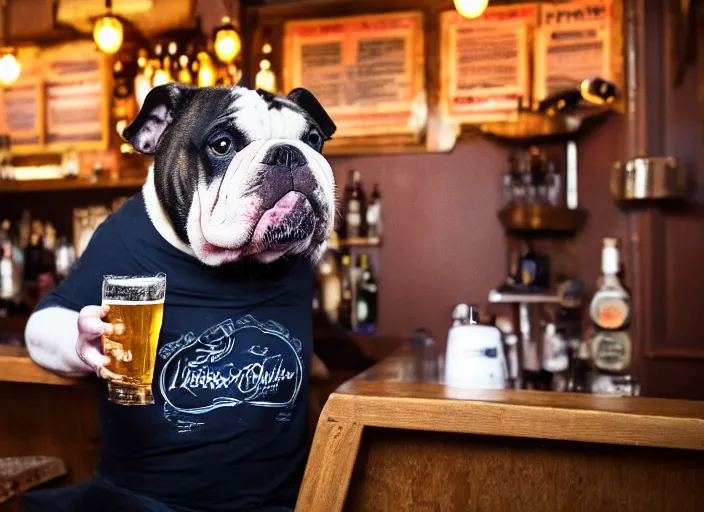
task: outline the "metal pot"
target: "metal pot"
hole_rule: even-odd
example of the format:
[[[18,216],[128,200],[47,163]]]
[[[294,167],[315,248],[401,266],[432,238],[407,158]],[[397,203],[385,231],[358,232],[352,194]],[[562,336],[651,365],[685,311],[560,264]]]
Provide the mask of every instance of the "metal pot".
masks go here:
[[[687,184],[686,167],[673,157],[639,157],[624,163],[617,162],[612,169],[611,182],[611,192],[613,199],[621,201],[638,200],[683,199],[687,194]]]

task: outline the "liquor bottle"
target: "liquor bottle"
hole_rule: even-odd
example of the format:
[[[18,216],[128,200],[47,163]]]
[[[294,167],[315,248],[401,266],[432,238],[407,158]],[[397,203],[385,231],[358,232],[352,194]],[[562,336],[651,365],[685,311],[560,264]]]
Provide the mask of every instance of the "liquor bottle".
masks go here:
[[[11,239],[10,232],[10,227],[11,225],[9,220],[8,219],[4,219],[0,225],[0,243],[4,242],[5,240],[9,240]]]
[[[361,176],[358,170],[352,170],[352,187],[350,192],[350,196],[346,203],[346,230],[347,228],[346,238],[352,238],[366,236],[366,196],[361,183]]]
[[[18,245],[20,249],[24,251],[24,250],[29,244],[32,226],[31,225],[31,215],[29,210],[25,209],[22,214],[19,224],[19,232]]]
[[[355,313],[356,317],[356,332],[367,334],[374,334],[376,331],[377,319],[377,299],[378,287],[375,280],[373,271],[369,263],[369,259],[367,254],[361,254],[359,261],[360,276],[356,283],[357,284],[356,303]]]
[[[10,300],[15,298],[16,294],[16,271],[12,255],[12,244],[9,238],[0,239],[0,299],[5,300]]]
[[[574,352],[571,364],[570,374],[567,386],[567,391],[578,393],[590,393],[592,390],[592,368],[590,361],[588,344],[586,340],[580,340],[576,351]]]
[[[378,183],[374,183],[372,192],[366,214],[367,226],[367,237],[382,237],[382,202],[380,190]]]
[[[530,149],[530,187],[528,190],[529,202],[534,202],[543,203],[547,202],[546,174],[544,166],[544,160],[542,152],[538,148],[534,147]]]
[[[345,252],[341,256],[341,267],[340,271],[341,279],[341,296],[338,319],[339,324],[344,328],[350,330],[353,328],[353,316],[354,310],[353,303],[353,288],[351,276],[351,258],[350,254]]]
[[[580,85],[580,91],[583,99],[597,105],[607,105],[612,103],[615,101],[617,93],[617,88],[614,83],[598,77],[594,77],[589,79],[585,79]]]
[[[598,289],[591,301],[589,315],[593,323],[593,335],[590,341],[590,349],[592,363],[595,369],[594,381],[592,387],[599,392],[610,393],[613,387],[613,377],[626,374],[631,364],[631,340],[627,329],[631,319],[631,301],[629,293],[621,283],[618,276],[620,268],[617,238],[604,238],[602,252],[602,276],[599,281]]]
[[[53,225],[49,222],[47,222],[44,228],[43,240],[43,244],[46,249],[53,252],[55,249],[57,241],[56,230]]]
[[[555,391],[566,391],[567,387],[569,363],[568,345],[562,334],[558,332],[555,323],[548,323],[545,328],[543,340],[543,369],[552,374],[552,389]]]
[[[56,248],[55,257],[56,261],[55,264],[57,277],[61,279],[67,276],[76,260],[76,255],[74,247],[68,243],[66,237],[61,237]]]
[[[506,173],[503,178],[502,196],[504,205],[508,205],[516,202],[517,197],[514,197],[514,194],[516,183],[520,183],[520,175],[518,167],[518,160],[515,152],[511,152],[509,159],[509,169]]]
[[[553,206],[559,206],[563,205],[562,176],[558,170],[556,160],[552,158],[547,161],[546,177],[547,195],[547,202]]]
[[[23,271],[23,287],[30,297],[34,299],[38,299],[38,285],[39,277],[42,272],[43,248],[43,243],[40,234],[33,232],[30,237],[30,242],[24,250],[24,257],[25,265]]]
[[[338,322],[342,291],[341,288],[341,281],[342,277],[337,262],[336,254],[329,250],[324,255],[318,265],[316,271],[319,290],[319,298],[320,304],[319,309],[325,312],[332,322]]]
[[[530,162],[527,154],[522,152],[517,156],[516,171],[513,175],[512,182],[512,198],[515,203],[523,203],[528,202],[528,191],[531,185],[530,180]]]

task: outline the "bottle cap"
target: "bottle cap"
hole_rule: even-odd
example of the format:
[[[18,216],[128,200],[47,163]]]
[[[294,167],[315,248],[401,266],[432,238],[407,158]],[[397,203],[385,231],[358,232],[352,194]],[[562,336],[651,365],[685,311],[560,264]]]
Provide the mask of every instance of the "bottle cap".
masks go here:
[[[608,274],[613,275],[618,273],[619,269],[619,254],[617,246],[617,239],[613,238],[604,238],[603,242],[602,257],[602,270],[603,274]]]
[[[475,306],[462,303],[456,305],[453,311],[452,317],[454,322],[457,322],[462,325],[479,324],[479,309]]]

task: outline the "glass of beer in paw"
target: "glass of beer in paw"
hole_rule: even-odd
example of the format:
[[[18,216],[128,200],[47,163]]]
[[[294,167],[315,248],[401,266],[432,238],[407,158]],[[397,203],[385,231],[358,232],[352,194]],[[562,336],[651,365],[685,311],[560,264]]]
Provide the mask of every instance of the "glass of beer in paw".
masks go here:
[[[157,347],[162,323],[166,283],[166,276],[162,273],[152,276],[117,276],[107,275],[103,277],[102,292],[102,305],[110,307],[104,322],[112,324],[112,331],[103,335],[102,343],[103,353],[112,360],[100,373],[108,381],[108,398],[115,403],[130,405],[153,404],[152,384]]]

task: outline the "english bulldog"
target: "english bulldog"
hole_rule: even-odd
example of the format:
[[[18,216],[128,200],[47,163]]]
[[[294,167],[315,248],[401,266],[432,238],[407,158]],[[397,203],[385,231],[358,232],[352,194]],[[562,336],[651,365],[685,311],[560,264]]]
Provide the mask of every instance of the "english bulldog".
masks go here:
[[[331,167],[321,152],[337,127],[312,93],[299,87],[285,96],[239,87],[191,87],[172,83],[153,88],[135,119],[122,134],[137,151],[154,157],[143,189],[100,225],[78,262],[59,287],[43,298],[27,324],[25,335],[29,353],[37,363],[53,371],[72,376],[96,375],[110,380],[109,357],[103,354],[101,338],[115,334],[121,325],[107,322],[109,306],[101,306],[101,276],[167,272],[166,297],[154,371],[153,403],[138,408],[110,402],[103,386],[100,404],[101,458],[95,478],[58,496],[37,494],[27,497],[27,510],[144,510],[292,510],[306,457],[307,379],[318,362],[312,355],[312,270],[325,250],[335,216],[335,185]]]
[[[187,252],[191,252],[206,265],[217,266],[249,256],[267,264],[286,254],[306,254],[315,260],[324,252],[327,239],[333,227],[335,208],[335,186],[331,167],[322,154],[323,145],[335,132],[335,124],[311,92],[302,88],[291,91],[286,97],[242,88],[196,88],[168,83],[151,91],[136,119],[123,131],[123,137],[139,152],[154,156],[154,164],[148,180],[153,197],[147,196],[150,216],[161,233]],[[170,225],[165,225],[159,210],[163,208]]]

